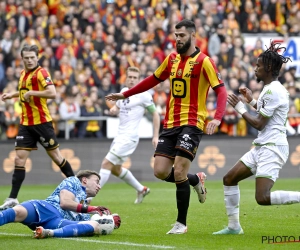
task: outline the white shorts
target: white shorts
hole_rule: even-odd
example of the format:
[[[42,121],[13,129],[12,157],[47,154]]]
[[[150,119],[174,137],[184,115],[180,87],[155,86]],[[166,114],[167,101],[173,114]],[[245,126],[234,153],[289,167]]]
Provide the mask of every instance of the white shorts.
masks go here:
[[[139,141],[134,141],[129,138],[123,137],[116,137],[113,141],[111,145],[110,150],[106,156],[106,159],[115,165],[122,165],[122,163],[124,163],[128,157],[130,155],[134,152],[137,146]]]
[[[257,146],[242,156],[243,157],[239,160],[247,166],[256,177],[262,177],[271,179],[275,182],[279,175],[279,171],[286,162],[288,158],[289,152],[289,145],[277,145],[279,146],[273,145],[275,146]]]

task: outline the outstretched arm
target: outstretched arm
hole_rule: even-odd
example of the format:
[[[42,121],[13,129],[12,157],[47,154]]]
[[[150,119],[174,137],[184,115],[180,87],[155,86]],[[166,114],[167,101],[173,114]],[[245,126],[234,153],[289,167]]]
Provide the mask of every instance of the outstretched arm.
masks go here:
[[[151,75],[143,80],[138,84],[132,88],[122,93],[114,93],[110,94],[105,97],[107,100],[116,101],[120,99],[124,99],[136,94],[144,92],[150,89],[155,86],[162,81],[153,75]]]
[[[110,214],[110,210],[104,207],[96,206],[89,206],[86,204],[81,204],[75,201],[75,195],[71,192],[65,189],[64,189],[60,191],[60,207],[65,210],[68,210],[80,213],[88,213],[93,214],[97,213],[101,215],[104,213],[105,214]]]

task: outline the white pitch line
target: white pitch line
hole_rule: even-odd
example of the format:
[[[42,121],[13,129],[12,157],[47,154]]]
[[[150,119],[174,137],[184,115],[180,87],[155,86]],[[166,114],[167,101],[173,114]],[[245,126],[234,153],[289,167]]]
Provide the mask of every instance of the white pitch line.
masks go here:
[[[154,245],[141,244],[135,243],[125,242],[109,241],[93,240],[78,238],[59,238],[65,240],[70,240],[82,242],[86,242],[97,243],[105,244],[122,245],[132,246],[141,247],[153,248],[168,249],[174,249],[176,248],[172,246]],[[32,235],[26,234],[20,234],[4,233],[0,232],[0,235],[15,236],[27,237]]]

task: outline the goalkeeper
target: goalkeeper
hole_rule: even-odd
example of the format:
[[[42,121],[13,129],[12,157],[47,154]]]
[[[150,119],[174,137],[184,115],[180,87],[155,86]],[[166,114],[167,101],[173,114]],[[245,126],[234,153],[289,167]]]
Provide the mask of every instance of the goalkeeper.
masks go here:
[[[34,231],[34,238],[61,237],[85,236],[99,233],[99,224],[95,221],[90,221],[91,214],[111,214],[108,208],[97,206],[89,206],[87,203],[87,198],[96,196],[100,189],[99,180],[100,182],[100,177],[97,172],[88,170],[82,170],[75,176],[64,179],[57,187],[51,195],[44,200],[30,200],[22,203],[12,208],[0,212],[0,226],[8,223],[19,222],[27,226]],[[118,216],[114,216],[115,224],[115,228],[120,227],[120,217]]]

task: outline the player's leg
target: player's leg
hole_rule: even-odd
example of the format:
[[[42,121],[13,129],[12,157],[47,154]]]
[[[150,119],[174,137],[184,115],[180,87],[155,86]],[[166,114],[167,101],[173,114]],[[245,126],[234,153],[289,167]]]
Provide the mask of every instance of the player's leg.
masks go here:
[[[63,174],[67,177],[74,176],[74,173],[70,164],[61,154],[61,153],[58,147],[52,150],[50,149],[45,151],[47,152],[47,153],[50,157],[56,164],[60,169]]]
[[[245,179],[253,175],[256,171],[256,155],[258,150],[255,148],[248,152],[234,165],[223,178],[224,190],[224,198],[226,210],[228,218],[228,225],[225,229],[212,233],[215,234],[244,234],[240,224],[239,219],[239,212],[240,192],[238,184],[240,181]]]
[[[5,200],[4,204],[0,206],[0,211],[8,208],[13,207],[19,203],[17,199],[18,194],[22,184],[25,178],[26,173],[25,168],[25,164],[27,159],[30,154],[31,150],[36,150],[37,148],[36,141],[32,136],[29,130],[28,126],[20,125],[18,135],[16,138],[15,145],[16,154],[14,162],[15,164],[14,172],[12,178],[12,186],[11,191],[9,197]]]
[[[100,226],[98,222],[94,221],[80,221],[82,222],[74,221],[68,221],[71,223],[66,223],[61,227],[57,229],[47,229],[47,225],[37,227],[34,232],[33,230],[34,236],[32,237],[39,239],[53,237],[57,237],[61,238],[70,237],[91,236],[90,235],[96,234],[99,232],[99,228]]]
[[[64,220],[61,225],[60,228],[56,229],[47,229],[47,225],[40,226],[36,227],[35,231],[33,231],[33,237],[37,239],[41,239],[53,237],[60,238],[73,237],[88,236],[99,233],[99,228],[100,226],[98,222],[94,221],[72,221]],[[58,222],[61,221],[61,218],[57,218]]]
[[[74,176],[74,173],[70,164],[67,160],[63,158],[59,149],[59,144],[56,137],[52,122],[49,122],[45,123],[34,126],[33,131],[34,134],[36,138],[45,149],[47,153],[50,157],[56,164],[60,169],[63,174],[67,177]]]
[[[177,210],[178,210],[176,222],[173,228],[166,234],[182,234],[187,232],[187,224],[186,222],[190,199],[190,184],[187,175],[190,167],[191,161],[190,159],[183,156],[177,156],[175,157],[174,168],[174,173],[176,189],[176,194]]]
[[[105,184],[106,184],[110,177],[112,169],[114,165],[111,161],[106,158],[114,157],[115,156],[111,156],[110,157],[109,152],[106,157],[103,159],[99,173],[100,177],[100,184],[101,188],[103,188]]]
[[[256,200],[259,205],[280,205],[291,204],[300,202],[300,192],[292,191],[287,191],[279,190],[271,192],[272,187],[279,175],[279,172],[285,163],[288,158],[288,146],[269,146],[261,149],[263,157],[261,157],[256,175]]]
[[[0,213],[0,226],[10,223],[15,222],[21,222],[25,220],[28,216],[28,212],[26,208],[24,206],[20,205],[17,205],[12,208],[9,208],[1,212]]]

